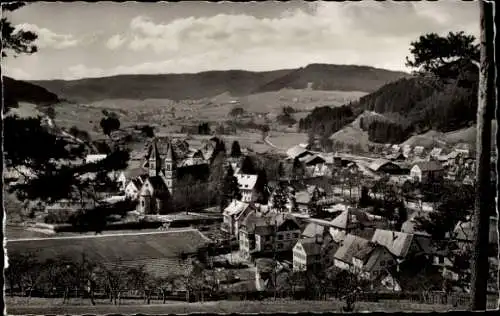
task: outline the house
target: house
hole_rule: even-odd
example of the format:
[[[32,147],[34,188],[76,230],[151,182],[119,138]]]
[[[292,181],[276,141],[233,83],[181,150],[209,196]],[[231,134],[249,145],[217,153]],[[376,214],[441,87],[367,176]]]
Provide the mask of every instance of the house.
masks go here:
[[[314,185],[308,185],[305,190],[300,190],[302,191],[295,192],[295,206],[299,212],[305,214],[309,214],[309,207],[310,203],[314,200],[318,201],[326,196],[326,192],[318,186]]]
[[[401,173],[401,169],[399,166],[388,160],[382,159],[377,159],[369,165],[369,169],[377,173],[397,174]]]
[[[396,259],[389,251],[386,247],[376,243],[372,242],[368,242],[361,250],[354,254],[352,260],[353,268],[354,272],[358,273],[362,277],[366,279],[372,279],[376,277],[385,269],[396,264]]]
[[[349,234],[360,236],[369,239],[371,238],[380,220],[372,215],[357,209],[351,208],[345,210],[330,222],[330,226],[329,231],[335,241],[340,242]]]
[[[435,147],[430,151],[429,155],[429,159],[438,159],[442,153],[443,151],[443,149],[439,147]]]
[[[473,224],[471,220],[467,220],[469,221],[459,222],[455,227],[453,233],[454,234],[453,238],[457,241],[460,248],[464,249],[472,244],[474,236],[473,235]],[[498,246],[498,220],[495,216],[490,216],[489,231],[489,243],[491,248],[491,252],[496,255],[496,249]]]
[[[141,177],[137,177],[137,178],[130,180],[126,186],[125,187],[125,196],[130,199],[133,200],[137,200],[139,192],[143,184],[143,180]]]
[[[386,159],[392,161],[403,161],[407,158],[400,152],[396,152],[398,153],[392,153],[386,156]]]
[[[289,160],[293,160],[297,158],[300,158],[298,159],[308,156],[314,156],[314,154],[310,151],[298,145],[299,146],[295,146],[288,149],[286,153],[288,157]]]
[[[444,176],[444,168],[439,162],[435,161],[421,161],[423,162],[418,162],[412,167],[410,171],[410,175],[411,179],[419,182],[426,183],[434,181],[440,181]]]
[[[353,270],[353,256],[367,246],[369,242],[369,240],[359,237],[354,235],[348,234],[345,238],[340,244],[340,246],[335,253],[334,258],[334,265],[338,268],[345,270]]]
[[[289,268],[284,264],[275,260],[268,258],[258,258],[255,262],[255,288],[259,291],[269,291],[274,289],[279,286],[280,279],[287,279],[286,276],[282,278],[282,274],[289,274]]]
[[[258,179],[258,175],[254,175],[244,174],[239,173],[234,175],[237,178],[239,190],[241,194],[241,200],[248,203],[253,202],[257,199],[258,193],[256,190],[256,184]]]
[[[399,261],[401,261],[424,254],[428,254],[431,252],[430,245],[430,239],[425,236],[418,236],[411,234],[381,229],[376,229],[371,241],[387,248],[390,253]]]
[[[424,151],[424,147],[422,146],[415,146],[413,150],[413,152],[414,156],[419,157],[421,157],[423,155]]]
[[[293,248],[298,240],[301,232],[300,226],[294,217],[289,216],[285,214],[273,214],[273,215],[269,222],[264,225],[260,224],[255,227],[255,248],[256,252],[265,255],[270,255],[276,253],[290,252]]]
[[[322,239],[317,237],[304,238],[299,240],[293,248],[293,271],[305,271],[309,268],[314,266],[318,266],[321,262]]]
[[[402,152],[405,157],[409,157],[412,151],[412,149],[411,145],[404,145],[402,148]]]
[[[144,167],[148,169],[148,175],[140,189],[139,196],[138,212],[142,214],[163,214],[177,209],[178,201],[186,202],[188,208],[190,201],[188,197],[193,193],[202,190],[206,190],[206,183],[209,173],[209,164],[204,160],[194,164],[185,164],[184,162],[188,150],[185,143],[168,139],[166,144],[166,148],[164,156],[159,149],[157,139],[154,139],[150,145],[147,152]]]
[[[242,217],[246,217],[253,208],[251,204],[236,200],[234,200],[223,210],[223,222],[221,226],[221,230],[229,234],[229,235],[239,237],[239,230],[238,232],[239,221]]]

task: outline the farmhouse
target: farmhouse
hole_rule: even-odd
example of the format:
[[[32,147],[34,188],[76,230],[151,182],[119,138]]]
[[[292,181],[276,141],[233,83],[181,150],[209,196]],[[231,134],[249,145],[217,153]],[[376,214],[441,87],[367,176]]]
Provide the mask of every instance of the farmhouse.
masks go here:
[[[440,181],[444,176],[444,169],[442,165],[438,162],[434,161],[424,161],[416,163],[411,169],[410,172],[410,177],[414,180],[419,182],[428,183],[434,181]]]
[[[137,178],[129,181],[125,188],[125,196],[130,199],[133,200],[137,200],[138,198],[139,191],[142,186],[143,182],[140,177]]]
[[[393,163],[390,161],[383,159],[378,159],[373,162],[369,165],[369,169],[377,173],[397,174],[401,173],[401,168],[397,165]]]
[[[471,244],[473,240],[473,224],[471,220],[463,222],[458,222],[454,229],[454,238],[458,243],[461,248],[465,248]],[[496,248],[498,244],[498,218],[491,216],[489,226],[489,239],[490,247],[493,248],[493,253],[496,253]]]
[[[371,279],[378,276],[381,272],[388,267],[393,266],[396,262],[395,257],[391,254],[387,248],[383,246],[373,242],[369,242],[365,247],[358,252],[353,255],[353,267],[355,272],[359,273],[362,278]]]
[[[270,220],[269,224],[259,225],[255,226],[255,246],[256,252],[263,254],[282,253],[291,251],[299,238],[300,232],[300,227],[295,218],[282,214],[275,214]]]
[[[300,158],[298,159],[308,156],[314,156],[314,154],[310,151],[303,147],[299,145],[292,147],[287,150],[287,155],[289,160],[293,160],[296,158]]]

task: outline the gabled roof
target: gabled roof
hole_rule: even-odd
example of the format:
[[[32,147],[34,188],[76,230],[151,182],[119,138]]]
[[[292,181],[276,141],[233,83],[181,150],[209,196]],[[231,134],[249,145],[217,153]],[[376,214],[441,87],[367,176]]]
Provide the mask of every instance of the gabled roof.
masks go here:
[[[308,155],[304,157],[300,159],[298,159],[302,161],[306,164],[309,164],[315,161],[320,163],[324,163],[326,162],[325,159],[318,155]]]
[[[415,163],[414,166],[418,166],[421,171],[436,171],[443,170],[443,166],[438,162],[434,161],[422,161]]]
[[[386,247],[389,251],[391,253],[397,257],[402,258],[406,256],[409,250],[414,237],[413,234],[408,234],[406,233],[387,230],[380,229],[376,229],[376,230],[372,238],[372,242],[375,242]]]
[[[474,237],[473,234],[473,225],[472,221],[468,221],[464,222],[458,222],[454,229],[455,239],[461,241],[472,241]],[[494,244],[498,243],[498,221],[496,217],[490,217],[489,234],[489,243]]]
[[[307,224],[303,232],[302,231],[302,236],[307,237],[323,236],[323,235],[327,229],[327,226],[321,225],[319,223],[311,222]]]
[[[439,147],[435,147],[430,151],[429,156],[434,157],[439,157],[443,151],[443,149]]]
[[[151,177],[148,177],[146,181],[150,183],[154,191],[158,193],[168,191],[168,189],[162,177],[160,176],[155,176]]]
[[[396,165],[390,161],[385,159],[378,159],[374,161],[369,165],[370,170],[377,171],[382,167],[388,164],[391,164],[396,166],[398,165]]]
[[[234,200],[224,209],[223,214],[223,215],[232,216],[241,214],[244,211],[249,207],[249,203],[241,202],[243,201]]]
[[[370,221],[368,217],[364,212],[354,209],[349,209],[344,211],[334,219],[332,220],[331,225],[338,228],[345,229],[357,227],[360,223],[365,225],[369,224]]]
[[[258,177],[257,175],[253,175],[245,174],[244,174],[239,173],[234,175],[237,179],[240,191],[241,190],[252,190],[254,189],[257,182]]]
[[[322,245],[318,240],[317,238],[313,237],[311,238],[305,238],[301,239],[298,241],[302,246],[305,252],[308,256],[317,255],[321,254]]]
[[[334,258],[350,264],[352,263],[352,259],[354,255],[365,247],[369,242],[369,240],[364,239],[360,237],[350,234],[348,234],[343,241],[335,254]]]
[[[287,156],[290,158],[295,159],[295,157],[305,154],[309,154],[312,155],[312,153],[306,149],[298,145],[292,147],[287,150]]]

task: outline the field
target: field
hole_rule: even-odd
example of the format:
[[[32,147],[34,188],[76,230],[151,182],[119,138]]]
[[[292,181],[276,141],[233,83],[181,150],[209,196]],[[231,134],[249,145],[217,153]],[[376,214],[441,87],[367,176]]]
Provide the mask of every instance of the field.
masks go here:
[[[271,132],[268,139],[272,144],[281,149],[286,151],[289,148],[302,143],[307,143],[308,137],[306,133],[299,133],[287,132],[289,133],[281,132]]]
[[[109,305],[107,301],[98,302],[95,306],[90,305],[89,300],[82,300],[72,299],[70,304],[62,305],[62,299],[42,299],[34,298],[26,305],[26,298],[16,298],[6,297],[7,313],[11,315],[32,314],[108,314],[112,313],[121,314],[171,314],[194,313],[256,313],[305,312],[342,312],[343,302],[334,300],[322,301],[305,301],[300,300],[294,301],[287,300],[237,301],[195,302],[197,303],[175,302],[170,301],[165,304],[161,304],[157,301],[150,305],[140,305],[143,301],[126,301],[120,306]],[[401,311],[410,312],[420,311],[425,312],[459,310],[451,305],[438,305],[418,304],[405,300],[395,301],[365,302],[356,302],[355,312],[369,311],[374,312],[392,312]]]

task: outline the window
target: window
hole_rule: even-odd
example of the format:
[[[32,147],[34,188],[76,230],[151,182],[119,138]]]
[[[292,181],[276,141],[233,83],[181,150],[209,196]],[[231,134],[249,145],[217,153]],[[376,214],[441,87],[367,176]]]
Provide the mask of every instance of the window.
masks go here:
[[[278,249],[282,249],[283,248],[283,244],[282,243],[278,243]]]
[[[271,236],[266,236],[265,239],[266,241],[270,241],[271,240]]]
[[[383,260],[381,260],[380,263],[381,266],[385,266],[385,261]]]
[[[298,233],[294,233],[293,236],[296,240],[299,236],[299,234]]]
[[[141,200],[141,207],[145,208],[143,207],[145,207],[145,203],[144,200]]]
[[[287,233],[286,236],[287,239],[290,239],[290,233]]]
[[[171,166],[168,162],[166,165],[166,169],[167,171],[171,171]]]
[[[278,236],[278,240],[283,240],[283,235],[279,234]]]

